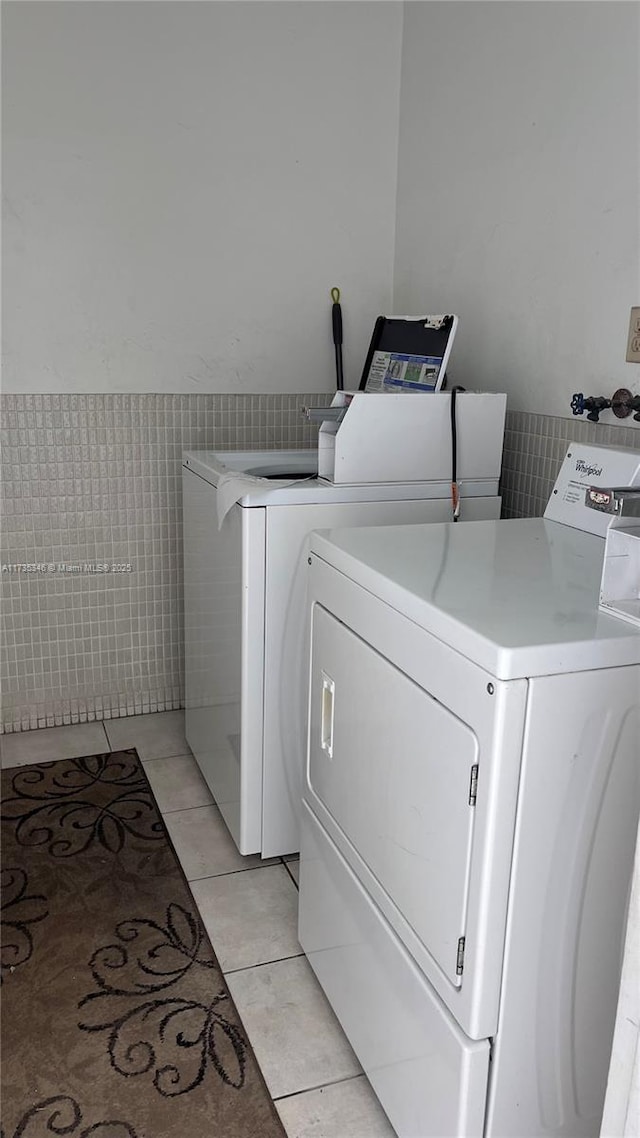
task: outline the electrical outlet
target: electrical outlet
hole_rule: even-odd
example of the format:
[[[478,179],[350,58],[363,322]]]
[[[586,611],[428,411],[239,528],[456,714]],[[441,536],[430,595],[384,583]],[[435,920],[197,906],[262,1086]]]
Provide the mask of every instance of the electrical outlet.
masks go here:
[[[627,348],[626,361],[640,363],[640,307],[632,307],[630,318]]]

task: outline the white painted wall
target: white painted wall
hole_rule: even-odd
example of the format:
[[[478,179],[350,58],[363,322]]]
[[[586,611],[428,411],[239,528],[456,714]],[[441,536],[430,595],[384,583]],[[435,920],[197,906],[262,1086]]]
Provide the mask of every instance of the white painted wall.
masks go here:
[[[466,385],[507,391],[511,409],[570,416],[569,401],[573,391],[610,395],[619,384],[640,392],[640,367],[625,362],[629,309],[640,302],[640,198],[639,5],[634,2],[479,3],[406,3],[404,21],[394,302],[395,311],[455,311],[462,318],[449,369],[452,378]]]
[[[357,383],[376,314],[389,309],[393,266],[402,4],[381,2],[72,3],[67,2],[3,4],[4,94],[4,390],[41,392],[168,391],[197,392],[256,392],[329,389],[334,381],[329,290],[334,283],[343,288],[346,380]]]

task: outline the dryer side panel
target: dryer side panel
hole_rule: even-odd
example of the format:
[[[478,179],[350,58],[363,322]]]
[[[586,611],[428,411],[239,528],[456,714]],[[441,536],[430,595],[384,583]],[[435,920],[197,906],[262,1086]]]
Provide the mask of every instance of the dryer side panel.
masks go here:
[[[509,902],[505,962],[497,1038],[492,1069],[487,1138],[562,1136],[589,1138],[599,1134],[617,1003],[624,934],[640,802],[640,667],[626,667],[578,674],[538,678],[531,680]]]

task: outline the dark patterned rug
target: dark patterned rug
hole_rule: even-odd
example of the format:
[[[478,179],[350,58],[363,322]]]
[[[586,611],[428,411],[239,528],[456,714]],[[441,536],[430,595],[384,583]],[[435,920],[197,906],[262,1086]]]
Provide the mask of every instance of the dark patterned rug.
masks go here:
[[[2,872],[2,1138],[43,1138],[47,1135],[106,1138],[283,1138],[282,1129],[155,804],[142,766],[134,750],[16,768],[2,772],[3,867]]]

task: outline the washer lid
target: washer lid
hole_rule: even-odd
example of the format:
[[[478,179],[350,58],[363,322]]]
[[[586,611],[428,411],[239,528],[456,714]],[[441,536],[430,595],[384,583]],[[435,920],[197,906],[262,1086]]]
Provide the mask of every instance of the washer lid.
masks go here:
[[[318,468],[317,451],[313,449],[288,450],[234,451],[226,452],[204,451],[194,451],[186,452],[183,457],[184,463],[215,486],[221,476],[230,472],[271,479],[280,478],[284,479],[308,477],[316,478]]]
[[[603,614],[598,610],[600,582],[605,544],[604,539],[541,518],[406,526],[324,530],[311,536],[312,552],[499,679],[512,679],[640,663],[640,632],[624,622]]]
[[[317,472],[317,451],[312,449],[294,450],[216,452],[212,451],[191,451],[183,453],[183,466],[217,487],[222,477],[234,474],[265,480],[246,486],[238,502],[242,507],[296,505],[324,502],[339,503],[439,499],[450,499],[451,491],[449,476],[438,482],[337,484],[309,475],[310,471]],[[462,497],[493,497],[499,492],[497,480],[466,480],[461,483]]]

